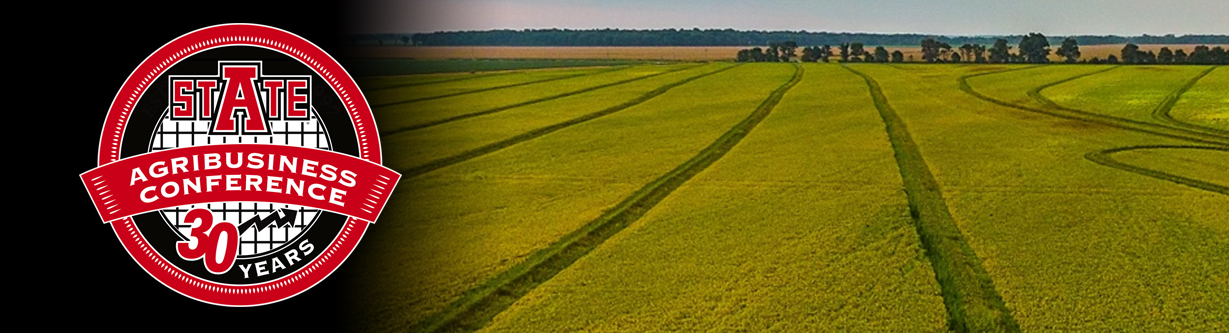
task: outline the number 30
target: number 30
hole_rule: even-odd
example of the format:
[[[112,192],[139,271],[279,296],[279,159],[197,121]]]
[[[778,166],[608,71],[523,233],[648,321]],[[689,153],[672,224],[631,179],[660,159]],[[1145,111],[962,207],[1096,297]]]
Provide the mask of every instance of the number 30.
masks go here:
[[[232,267],[235,260],[239,244],[237,227],[232,223],[214,223],[212,214],[208,209],[197,208],[189,211],[185,217],[185,222],[194,224],[188,237],[188,241],[177,241],[177,252],[182,258],[192,261],[204,258],[206,268],[211,273],[220,275],[229,271]]]

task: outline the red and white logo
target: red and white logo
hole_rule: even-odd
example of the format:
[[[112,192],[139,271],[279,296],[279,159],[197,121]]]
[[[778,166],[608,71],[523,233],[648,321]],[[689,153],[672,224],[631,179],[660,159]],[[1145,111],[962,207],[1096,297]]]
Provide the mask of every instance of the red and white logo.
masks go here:
[[[230,306],[255,306],[279,301],[309,289],[334,271],[356,246],[370,223],[374,223],[401,175],[381,165],[380,142],[370,108],[354,81],[335,60],[309,41],[281,29],[251,24],[227,24],[200,29],[177,38],[154,52],[130,75],[111,104],[99,145],[98,167],[80,175],[103,222],[109,223],[131,256],[154,278],[181,294],[208,303]]]

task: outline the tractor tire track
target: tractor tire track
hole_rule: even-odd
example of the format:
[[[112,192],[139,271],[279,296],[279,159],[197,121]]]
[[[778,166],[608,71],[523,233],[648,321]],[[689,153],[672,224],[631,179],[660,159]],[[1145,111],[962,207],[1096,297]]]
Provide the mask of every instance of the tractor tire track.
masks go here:
[[[1034,100],[1039,102],[1050,108],[1078,112],[1085,112],[1064,107],[1041,95],[1041,91],[1050,87],[1073,81],[1082,78],[1110,71],[1122,67],[1121,65],[1095,71],[1081,74],[1045,84],[1034,88],[1027,91],[1027,95]]]
[[[536,129],[493,143],[455,155],[431,161],[419,166],[398,170],[402,175],[403,179],[409,179],[436,170],[501,150],[508,147],[543,136],[562,129],[618,112],[645,102],[663,94],[672,89],[701,78],[729,70],[742,65],[738,64],[706,73],[702,73],[655,89],[636,98],[624,103],[548,126]]]
[[[1130,146],[1107,149],[1088,153],[1084,157],[1093,162],[1106,166],[1146,176],[1168,181],[1195,188],[1225,195],[1229,195],[1229,187],[1200,180],[1127,164],[1114,160],[1111,155],[1119,152],[1143,149],[1196,149],[1215,150],[1229,152],[1229,148],[1224,147],[1181,145],[1140,145],[1138,146]]]
[[[435,96],[425,97],[373,105],[372,108],[379,108],[417,102],[458,96],[483,92],[495,90],[548,82],[593,75],[601,74],[624,69],[632,67],[630,66],[618,66],[610,69],[588,73],[575,74],[533,81],[512,84],[485,88]]]
[[[481,78],[486,78],[517,73],[521,73],[518,71],[511,71],[507,72],[490,73],[480,74],[473,74],[466,76],[455,78],[433,81],[402,84],[369,89],[364,89],[364,91],[370,92],[375,91],[409,87],[445,83]]]
[[[1183,128],[1134,120],[1126,118],[1108,116],[1141,125],[1158,126],[1177,131],[1190,133],[1198,135],[1203,134],[1225,139],[1229,139],[1229,132],[1204,127],[1192,124],[1181,123],[1171,118],[1165,119],[1157,115],[1164,112],[1167,117],[1167,112],[1175,105],[1180,96],[1188,90],[1201,78],[1207,75],[1215,67],[1211,67],[1190,80],[1182,87],[1168,95],[1165,100],[1154,109],[1152,116],[1165,122],[1173,122],[1189,128]],[[1102,115],[1097,113],[1063,106],[1049,99],[1041,94],[1042,90],[1064,83],[1121,67],[1115,66],[1107,69],[1079,75],[1037,87],[1028,91],[1028,95],[1033,99],[1051,108],[1065,111],[1091,115]]]
[[[409,131],[421,129],[444,124],[456,121],[495,113],[524,106],[540,103],[593,91],[601,89],[633,82],[698,67],[701,65],[696,65],[643,76],[600,85],[583,89],[537,99],[470,113],[455,116],[419,124],[402,127],[394,130],[383,132],[379,135],[387,136]]]
[[[975,90],[969,85],[967,80],[974,77],[1002,73],[1019,69],[1011,69],[1000,71],[986,72],[961,76],[958,80],[960,90],[979,99],[998,105],[1034,113],[1038,113],[1060,118],[1102,125],[1175,139],[1199,143],[1229,146],[1229,138],[1181,129],[1168,126],[1103,115],[1076,110],[1050,109],[1050,110],[1031,107],[1000,100],[980,93]]]
[[[1198,81],[1205,77],[1220,66],[1212,66],[1202,72],[1188,81],[1184,86],[1167,96],[1164,102],[1157,107],[1153,113],[1153,118],[1166,122],[1215,135],[1229,137],[1229,131],[1200,125],[1179,120],[1170,116],[1170,111],[1187,91],[1198,83]]]
[[[1019,326],[995,288],[993,282],[952,217],[941,190],[930,169],[908,131],[905,123],[887,101],[878,82],[868,75],[842,64],[843,67],[864,79],[886,128],[904,184],[913,221],[926,255],[932,266],[941,289],[948,316],[948,329],[957,332],[1020,332]]]
[[[496,315],[538,286],[547,281],[614,235],[641,217],[676,189],[725,155],[769,115],[787,92],[802,80],[804,68],[794,63],[795,71],[792,78],[772,92],[748,117],[737,124],[692,158],[642,188],[596,219],[544,249],[533,254],[524,262],[500,274],[481,286],[474,288],[444,310],[413,327],[410,331],[451,332],[470,332],[482,328]]]

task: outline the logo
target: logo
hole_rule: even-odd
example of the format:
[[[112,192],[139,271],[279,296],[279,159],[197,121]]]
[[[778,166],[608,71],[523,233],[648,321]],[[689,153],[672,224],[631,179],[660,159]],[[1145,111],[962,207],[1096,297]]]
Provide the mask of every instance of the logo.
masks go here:
[[[253,306],[277,302],[307,290],[333,272],[354,249],[370,223],[374,223],[401,175],[381,165],[380,142],[370,108],[354,81],[336,61],[312,43],[286,31],[262,25],[230,24],[204,28],[181,36],[158,49],[130,75],[111,104],[99,143],[98,167],[80,175],[103,222],[109,224],[133,259],[159,282],[188,297],[208,303],[229,306]]]

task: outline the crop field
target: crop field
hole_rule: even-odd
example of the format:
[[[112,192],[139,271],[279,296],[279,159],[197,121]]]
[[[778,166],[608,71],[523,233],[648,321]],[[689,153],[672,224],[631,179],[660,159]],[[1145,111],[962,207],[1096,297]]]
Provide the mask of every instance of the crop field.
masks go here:
[[[682,62],[670,63],[377,77],[359,81],[378,118],[386,162],[404,175],[395,195],[349,265],[357,277],[348,300],[352,329],[377,332],[736,331],[1045,332],[1056,331],[1229,332],[1229,108],[1229,70],[1210,66],[831,64]]]

